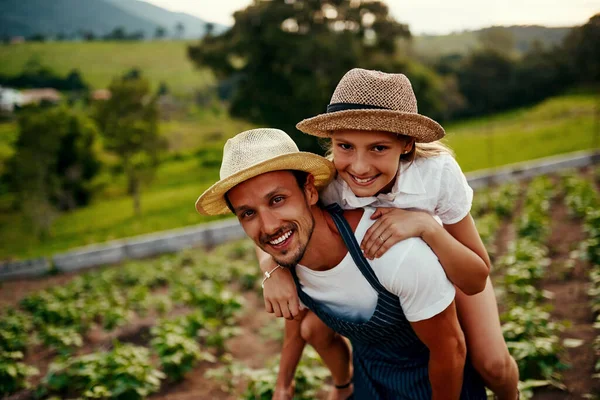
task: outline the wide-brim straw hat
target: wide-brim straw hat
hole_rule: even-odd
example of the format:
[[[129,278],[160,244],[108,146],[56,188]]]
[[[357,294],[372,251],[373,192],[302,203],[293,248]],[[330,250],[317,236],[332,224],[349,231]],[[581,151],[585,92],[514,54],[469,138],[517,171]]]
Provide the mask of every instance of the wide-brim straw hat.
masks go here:
[[[416,142],[431,142],[442,138],[445,134],[443,127],[432,119],[418,113],[417,102],[409,79],[404,74],[393,74],[356,68],[349,71],[342,77],[333,94],[326,113],[299,122],[296,126],[301,132],[320,137],[329,137],[333,131],[342,130],[362,130],[383,131],[415,137]]]
[[[304,171],[313,175],[315,187],[319,189],[327,185],[335,175],[335,169],[333,163],[325,158],[315,154],[306,152],[300,152],[294,141],[284,132],[277,129],[263,128],[243,132],[228,140],[225,145],[220,173],[220,180],[205,191],[197,200],[195,204],[196,209],[200,214],[211,215],[227,214],[231,212],[227,206],[225,196],[228,191],[237,185],[254,177],[268,172],[284,170],[295,170]]]

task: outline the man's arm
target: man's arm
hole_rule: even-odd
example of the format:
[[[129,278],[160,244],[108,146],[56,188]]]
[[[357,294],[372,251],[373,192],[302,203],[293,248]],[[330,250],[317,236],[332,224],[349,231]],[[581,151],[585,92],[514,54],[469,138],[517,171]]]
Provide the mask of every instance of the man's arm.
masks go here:
[[[273,313],[278,317],[283,317],[287,319],[292,319],[297,317],[300,312],[300,306],[295,284],[290,271],[286,268],[277,268],[264,283],[263,294],[266,312]],[[255,249],[260,268],[262,272],[269,272],[276,268],[277,264],[268,253],[265,252],[256,245]]]
[[[463,374],[466,357],[466,345],[464,335],[460,327],[457,317],[454,300],[444,311],[428,319],[416,322],[411,322],[411,326],[419,338],[428,348],[430,352],[429,367],[429,377],[432,389],[432,400],[459,399],[463,381]]]

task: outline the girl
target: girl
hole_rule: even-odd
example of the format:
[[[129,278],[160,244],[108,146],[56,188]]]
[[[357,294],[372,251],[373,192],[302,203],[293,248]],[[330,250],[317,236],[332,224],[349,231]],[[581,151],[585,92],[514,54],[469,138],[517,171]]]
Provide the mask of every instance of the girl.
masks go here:
[[[438,141],[446,133],[438,123],[417,113],[416,100],[409,80],[403,74],[391,74],[354,68],[342,78],[335,91],[326,113],[300,122],[296,127],[305,133],[331,139],[330,153],[338,173],[336,178],[320,195],[324,204],[336,202],[345,209],[370,206],[379,208],[372,218],[378,220],[367,232],[361,244],[367,258],[379,257],[394,244],[409,237],[423,237],[438,257],[448,277],[458,287],[456,301],[459,319],[464,332],[471,361],[486,383],[499,399],[517,400],[518,369],[516,363],[509,354],[501,332],[495,296],[488,275],[490,261],[470,214],[472,191],[448,148]],[[331,371],[336,386],[329,399],[346,399],[351,392],[348,348],[344,341],[310,312],[299,312],[296,292],[289,272],[279,268],[264,279],[264,294],[266,310],[288,318],[297,316],[295,321],[286,321],[286,329],[275,398],[291,398],[293,372],[305,342],[311,342]],[[270,271],[277,267],[267,255],[258,253],[262,271]]]

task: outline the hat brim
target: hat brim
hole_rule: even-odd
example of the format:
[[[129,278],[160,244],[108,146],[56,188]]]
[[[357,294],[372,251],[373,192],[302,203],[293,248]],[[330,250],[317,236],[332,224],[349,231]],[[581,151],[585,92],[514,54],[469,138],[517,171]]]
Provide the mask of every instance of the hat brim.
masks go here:
[[[414,113],[408,113],[390,110],[372,109],[353,109],[321,114],[311,118],[305,119],[297,124],[296,128],[305,133],[320,137],[329,137],[332,131],[349,129],[356,130],[366,130],[390,132],[414,137],[417,142],[431,142],[443,138],[445,134],[444,128],[437,122],[425,116]]]
[[[335,168],[332,162],[318,155],[306,152],[293,152],[295,153],[284,154],[264,161],[251,166],[217,182],[205,191],[196,201],[195,206],[198,213],[206,215],[219,215],[231,213],[225,200],[225,194],[234,187],[241,183],[259,175],[269,172],[285,170],[295,170],[304,171],[313,175],[315,187],[320,190],[331,181],[335,174]]]

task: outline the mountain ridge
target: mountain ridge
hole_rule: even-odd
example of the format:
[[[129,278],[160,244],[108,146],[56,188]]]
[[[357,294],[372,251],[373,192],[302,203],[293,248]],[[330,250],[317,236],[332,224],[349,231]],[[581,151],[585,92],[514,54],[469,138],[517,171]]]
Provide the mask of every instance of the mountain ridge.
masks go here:
[[[163,27],[173,36],[176,24],[180,22],[184,25],[183,38],[199,38],[205,33],[206,20],[184,13],[173,12],[145,2],[136,0],[4,0],[0,3],[0,36],[5,37],[22,36],[27,37],[38,34],[54,36],[59,35],[73,36],[84,32],[91,32],[97,36],[105,35],[119,27],[123,27],[127,33],[143,32],[146,38],[153,37],[158,27]],[[214,24],[216,34],[228,28],[219,24]]]

